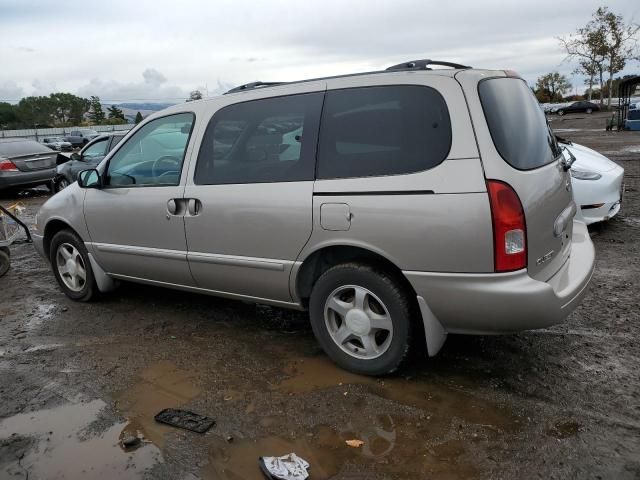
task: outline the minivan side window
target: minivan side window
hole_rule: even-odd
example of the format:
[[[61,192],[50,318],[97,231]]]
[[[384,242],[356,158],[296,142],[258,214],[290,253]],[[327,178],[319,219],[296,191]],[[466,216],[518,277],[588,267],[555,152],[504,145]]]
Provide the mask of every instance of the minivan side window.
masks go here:
[[[317,178],[322,179],[379,176],[411,173],[430,169],[444,161],[450,151],[452,134],[449,114],[445,100],[435,89],[424,86],[407,85],[403,86],[382,86],[355,88],[327,91],[321,122],[318,152]]]
[[[178,185],[185,154],[195,117],[192,113],[180,113],[159,118],[147,123],[131,136],[113,156],[109,162],[106,179],[106,185],[134,187],[143,186],[159,186]]]
[[[313,180],[318,126],[323,97],[323,93],[309,93],[248,101],[227,106],[216,112],[209,123],[199,152],[194,179],[195,184],[200,185],[282,182]]]

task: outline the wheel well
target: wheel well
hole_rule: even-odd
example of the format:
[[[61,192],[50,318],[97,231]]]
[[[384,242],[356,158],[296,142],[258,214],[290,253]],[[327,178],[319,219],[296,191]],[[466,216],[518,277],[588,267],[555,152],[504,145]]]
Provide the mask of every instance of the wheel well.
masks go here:
[[[67,229],[73,230],[68,224],[61,220],[50,220],[45,227],[44,234],[44,238],[43,245],[46,256],[48,259],[50,256],[50,246],[51,240],[55,234],[62,230]]]
[[[351,246],[331,246],[318,250],[305,259],[297,274],[296,283],[296,292],[306,308],[314,285],[320,276],[328,269],[339,264],[351,262],[357,262],[367,264],[381,269],[395,278],[406,290],[412,296],[412,301],[416,301],[416,292],[399,268],[391,261],[379,254],[363,248]]]

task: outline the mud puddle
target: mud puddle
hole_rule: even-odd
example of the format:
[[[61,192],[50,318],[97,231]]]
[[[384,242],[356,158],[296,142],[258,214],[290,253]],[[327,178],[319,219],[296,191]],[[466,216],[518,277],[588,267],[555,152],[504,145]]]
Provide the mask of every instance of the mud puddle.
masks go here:
[[[479,474],[474,455],[480,445],[497,439],[505,433],[515,433],[519,428],[520,419],[508,409],[465,393],[457,388],[430,383],[422,379],[407,380],[398,378],[380,380],[352,374],[338,368],[325,357],[314,357],[290,362],[285,368],[288,378],[277,384],[271,384],[273,394],[304,395],[320,390],[336,389],[346,398],[356,396],[357,412],[333,425],[320,424],[307,431],[296,431],[286,435],[239,440],[229,444],[221,440],[215,440],[210,455],[210,463],[203,473],[204,478],[230,480],[263,478],[257,464],[259,456],[278,456],[293,452],[310,462],[312,478],[320,480],[330,478],[339,473],[373,471],[399,478],[415,479],[427,474],[442,478],[473,478]],[[403,411],[408,413],[381,413],[380,401],[393,402],[388,411]],[[268,430],[276,425],[270,418],[261,418],[260,425]],[[353,439],[365,442],[359,449],[348,446],[345,442]],[[277,418],[278,423],[286,422],[286,418]]]
[[[144,471],[163,460],[159,449],[151,444],[144,444],[135,451],[124,451],[120,446],[120,436],[130,428],[128,422],[120,422],[101,429],[97,424],[97,420],[106,405],[101,399],[84,403],[68,404],[49,409],[15,415],[0,422],[0,443],[7,461],[0,471],[0,477],[39,479],[59,478],[128,479],[141,478]]]
[[[176,408],[182,406],[199,394],[200,390],[194,384],[189,373],[176,367],[173,363],[166,361],[160,361],[141,371],[138,381],[131,387],[115,395],[118,410],[120,411],[144,432],[144,436],[160,447],[165,445],[165,435],[175,429],[156,422],[153,417],[165,408]]]

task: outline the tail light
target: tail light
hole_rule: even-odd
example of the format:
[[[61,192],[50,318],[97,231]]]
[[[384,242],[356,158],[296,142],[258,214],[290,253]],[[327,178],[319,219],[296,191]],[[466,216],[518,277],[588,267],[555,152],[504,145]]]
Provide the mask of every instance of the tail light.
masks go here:
[[[18,169],[15,164],[11,161],[7,159],[0,159],[0,171],[18,171]]]
[[[506,183],[495,180],[488,180],[487,185],[491,210],[494,240],[494,266],[496,272],[507,272],[521,269],[526,267],[527,258],[526,239],[526,228],[524,212],[518,196],[511,186]]]

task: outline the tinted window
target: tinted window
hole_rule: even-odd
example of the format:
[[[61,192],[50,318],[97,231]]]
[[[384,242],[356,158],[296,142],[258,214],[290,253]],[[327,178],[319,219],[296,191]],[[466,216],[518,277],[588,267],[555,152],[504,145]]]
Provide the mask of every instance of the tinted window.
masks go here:
[[[545,116],[532,92],[523,80],[512,78],[496,78],[479,82],[479,94],[491,135],[496,148],[504,160],[516,169],[526,170],[538,168],[553,161],[559,153],[555,138],[548,127]]]
[[[230,105],[215,113],[208,126],[199,152],[194,180],[196,184],[224,184],[278,182],[312,180],[314,176],[314,157],[319,117],[323,93],[313,93],[257,100]]]
[[[114,155],[109,162],[107,176],[107,184],[114,186],[141,186],[178,185],[186,148],[188,143],[194,120],[194,115],[190,113],[181,113],[156,119],[146,124],[136,131]]]
[[[447,156],[451,143],[451,128],[449,114],[443,97],[434,89],[420,86],[382,86],[329,91],[326,96],[321,123],[318,157],[318,178],[338,178],[401,174],[429,169],[441,163]]]
[[[54,153],[48,148],[33,140],[23,140],[19,141],[14,141],[0,142],[0,155],[9,156],[15,156],[42,153]]]

